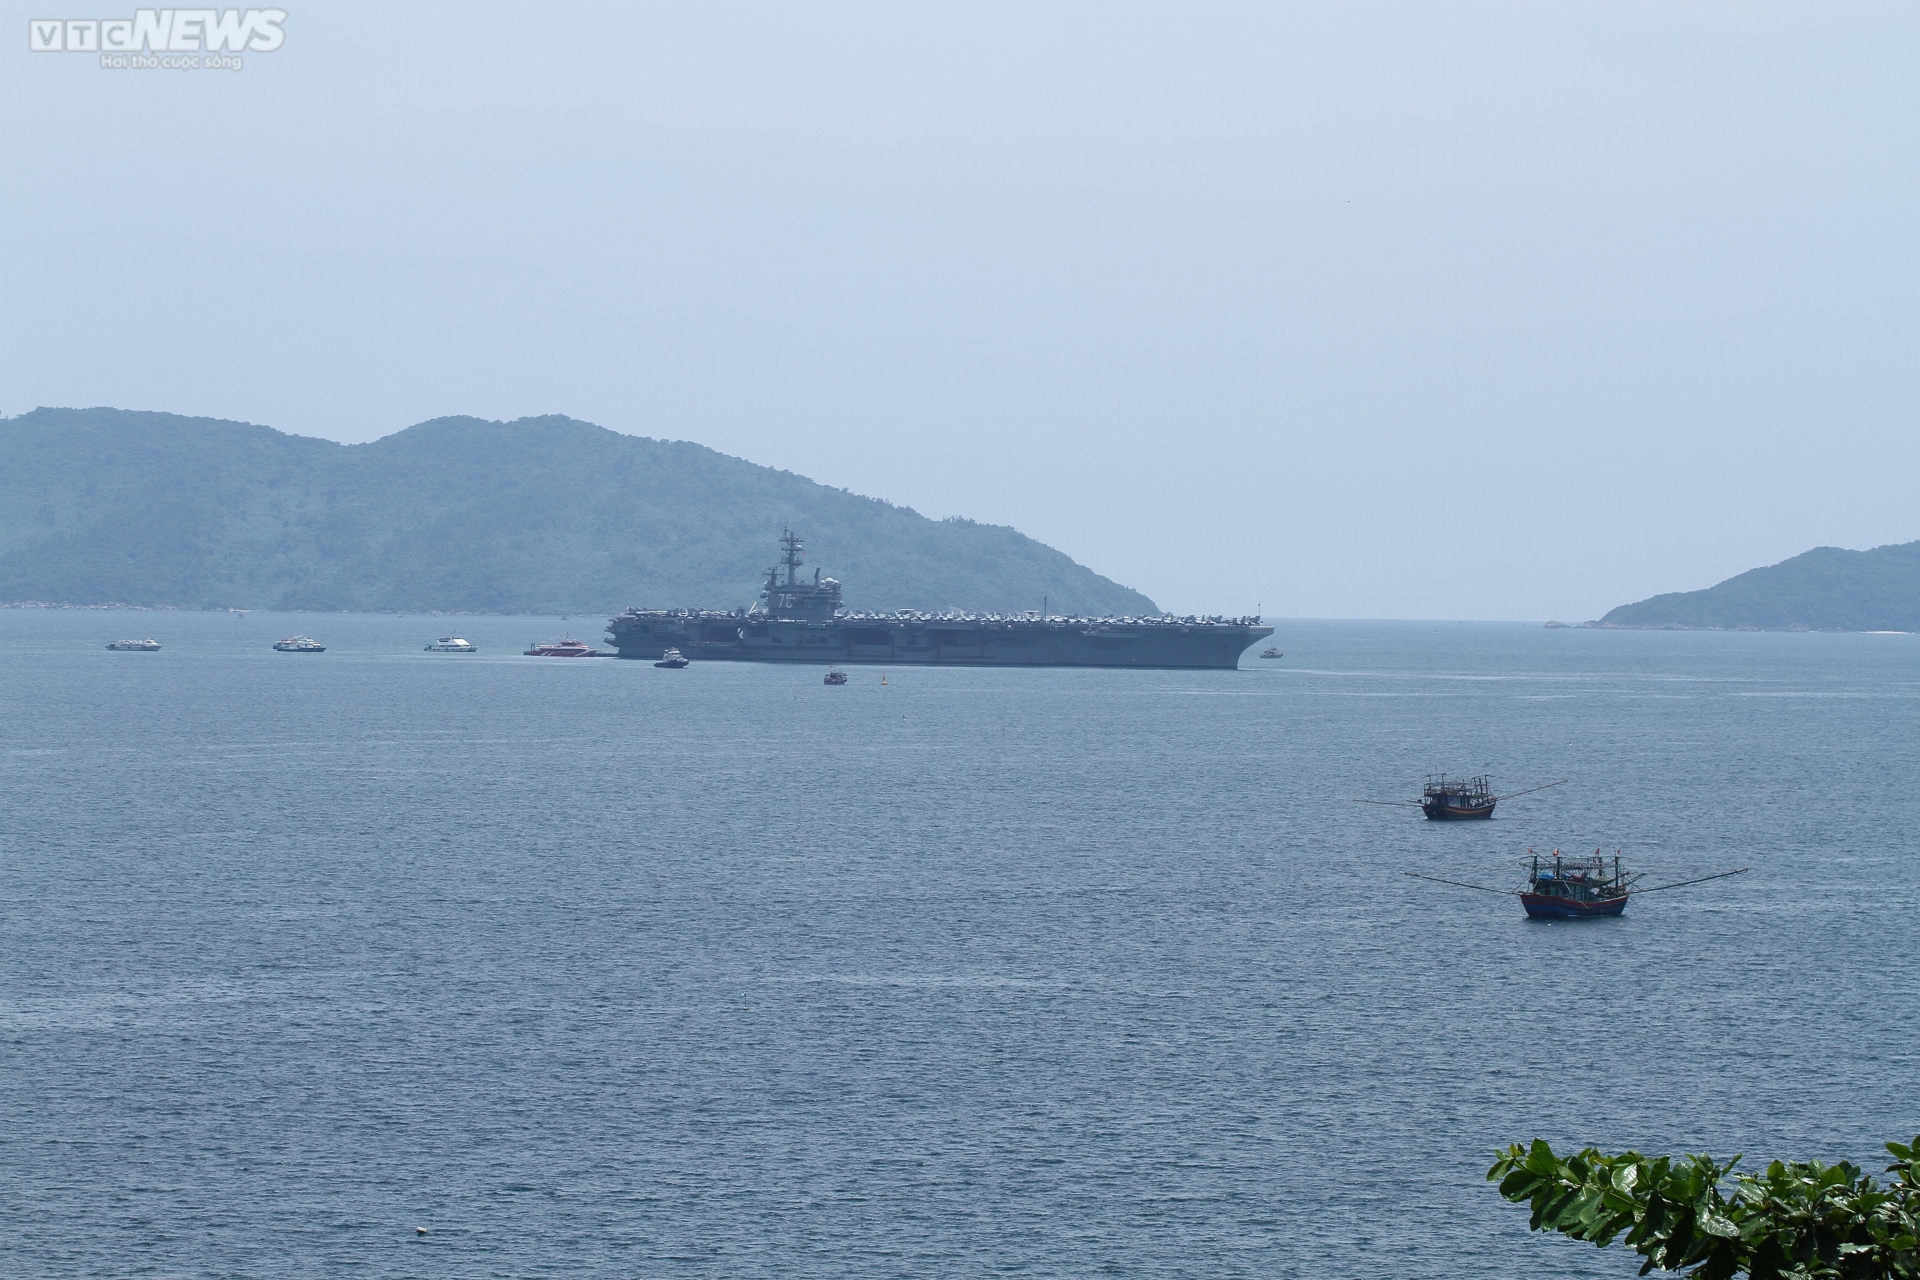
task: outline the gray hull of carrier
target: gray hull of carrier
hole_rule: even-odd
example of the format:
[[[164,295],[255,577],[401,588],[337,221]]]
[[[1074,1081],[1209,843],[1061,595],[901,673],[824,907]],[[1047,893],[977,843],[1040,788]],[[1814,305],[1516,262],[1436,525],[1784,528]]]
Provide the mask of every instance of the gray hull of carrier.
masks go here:
[[[810,582],[799,577],[801,543],[790,531],[783,539],[785,577],[774,567],[754,608],[734,611],[630,610],[610,620],[608,639],[622,658],[656,661],[671,647],[693,660],[991,666],[1056,666],[1185,669],[1233,669],[1246,649],[1274,633],[1257,618],[1176,617],[1092,618],[1022,615],[849,614],[840,609],[841,584],[815,575]]]
[[[634,610],[610,620],[608,637],[620,657],[656,661],[670,647],[695,660],[1003,666],[1061,666],[1232,669],[1248,648],[1272,633],[1271,628],[1242,622],[1204,619],[1109,620],[972,617],[852,616],[829,622],[776,619],[733,613]]]

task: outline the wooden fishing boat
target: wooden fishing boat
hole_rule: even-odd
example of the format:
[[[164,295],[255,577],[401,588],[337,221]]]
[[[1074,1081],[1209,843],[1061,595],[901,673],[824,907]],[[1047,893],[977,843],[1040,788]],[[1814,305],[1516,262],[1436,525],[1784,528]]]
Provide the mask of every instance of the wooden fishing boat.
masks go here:
[[[1462,780],[1451,780],[1444,773],[1427,777],[1420,805],[1424,814],[1429,820],[1484,819],[1491,817],[1499,797],[1492,794],[1489,776],[1478,775]]]
[[[1477,775],[1466,778],[1450,777],[1444,773],[1427,775],[1421,798],[1416,800],[1394,801],[1356,800],[1357,803],[1420,808],[1429,820],[1487,819],[1492,817],[1497,803],[1502,800],[1516,798],[1566,783],[1564,779],[1504,795],[1493,794],[1488,775]]]
[[[1622,915],[1634,886],[1644,873],[1630,874],[1623,871],[1618,849],[1610,864],[1597,848],[1593,856],[1567,859],[1556,849],[1546,863],[1530,850],[1528,883],[1519,895],[1526,914],[1533,918],[1584,918]]]
[[[1542,856],[1530,849],[1520,865],[1528,872],[1526,884],[1517,889],[1503,889],[1408,871],[1408,877],[1519,898],[1527,916],[1534,919],[1585,919],[1621,916],[1634,895],[1693,885],[1744,873],[1747,867],[1644,889],[1636,886],[1645,874],[1625,871],[1619,850],[1609,859],[1597,848],[1592,855],[1568,857],[1556,848],[1550,856]]]

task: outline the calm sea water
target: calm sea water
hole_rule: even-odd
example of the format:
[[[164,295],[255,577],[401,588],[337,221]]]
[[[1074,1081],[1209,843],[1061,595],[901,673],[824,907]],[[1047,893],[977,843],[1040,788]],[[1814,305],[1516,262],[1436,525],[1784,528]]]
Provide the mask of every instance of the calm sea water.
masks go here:
[[[1495,1147],[1515,1139],[1851,1159],[1878,1169],[1880,1141],[1920,1131],[1919,637],[1553,632],[1518,625],[1283,624],[1285,659],[1224,673],[885,669],[856,666],[849,687],[824,688],[818,669],[523,659],[517,650],[566,628],[597,640],[597,620],[461,619],[480,657],[420,653],[446,626],[434,618],[0,611],[0,1271],[10,1276],[730,1277],[1107,1276],[1419,1277],[1632,1276],[1629,1256],[1539,1237],[1481,1179]],[[1509,884],[1527,847],[1615,848],[1665,880],[1750,865],[1748,876],[1637,900],[1621,921],[1529,925],[1514,901],[1404,879],[1402,869]],[[1482,824],[1438,824],[1348,798],[1408,796],[1437,767],[1491,772],[1508,788],[1571,777]],[[296,630],[333,646],[312,658],[265,647]],[[106,640],[152,631],[161,654],[106,653]]]

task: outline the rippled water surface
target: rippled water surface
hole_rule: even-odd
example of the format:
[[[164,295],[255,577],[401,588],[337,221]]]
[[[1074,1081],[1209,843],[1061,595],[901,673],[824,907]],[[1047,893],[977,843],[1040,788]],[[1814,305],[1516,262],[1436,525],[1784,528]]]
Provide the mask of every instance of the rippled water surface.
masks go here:
[[[1630,1277],[1627,1255],[1539,1237],[1480,1180],[1495,1146],[1520,1138],[1883,1162],[1877,1143],[1920,1130],[1920,927],[1916,922],[1920,637],[1615,633],[1461,624],[1283,624],[1284,660],[1218,673],[853,668],[848,687],[824,688],[817,669],[524,659],[517,650],[566,626],[596,640],[598,620],[461,619],[481,656],[423,654],[440,619],[0,611],[0,1225],[8,1276],[929,1276]],[[1638,899],[1620,921],[1529,925],[1514,901],[1405,879],[1402,869],[1507,885],[1527,847],[1614,848],[1665,880],[1750,865],[1745,877]],[[1492,772],[1504,787],[1573,779],[1468,825],[1348,801],[1409,795],[1432,767]],[[331,644],[320,656],[274,654],[266,644],[297,629]],[[161,654],[108,653],[106,640],[152,631]]]

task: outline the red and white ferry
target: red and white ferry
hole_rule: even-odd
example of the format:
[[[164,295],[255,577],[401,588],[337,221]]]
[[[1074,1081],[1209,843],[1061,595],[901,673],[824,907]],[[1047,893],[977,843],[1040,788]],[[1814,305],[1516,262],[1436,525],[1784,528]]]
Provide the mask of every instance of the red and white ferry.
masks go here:
[[[603,656],[598,650],[576,639],[566,638],[535,644],[525,651],[526,656],[570,657],[588,657]]]

